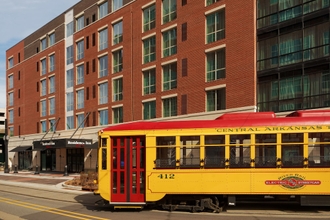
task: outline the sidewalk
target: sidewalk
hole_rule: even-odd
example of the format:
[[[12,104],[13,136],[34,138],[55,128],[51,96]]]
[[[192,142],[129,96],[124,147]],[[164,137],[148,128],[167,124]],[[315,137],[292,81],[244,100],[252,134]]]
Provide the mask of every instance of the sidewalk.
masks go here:
[[[16,186],[20,187],[36,189],[41,189],[49,191],[64,191],[69,193],[78,194],[91,193],[82,190],[80,186],[73,186],[67,185],[64,183],[68,180],[71,180],[80,174],[69,174],[68,176],[64,176],[64,173],[55,172],[35,174],[34,171],[20,171],[17,173],[9,172],[11,173],[5,173],[2,171],[0,171],[0,185]]]

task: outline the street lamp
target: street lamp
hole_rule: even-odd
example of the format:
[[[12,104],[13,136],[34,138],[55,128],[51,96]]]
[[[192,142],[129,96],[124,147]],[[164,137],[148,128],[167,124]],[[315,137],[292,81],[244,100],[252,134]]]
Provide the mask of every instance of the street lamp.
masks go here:
[[[3,136],[4,144],[4,148],[5,162],[4,173],[9,173],[8,162],[8,141],[9,137],[8,139],[7,123],[7,119],[5,119],[5,135]]]

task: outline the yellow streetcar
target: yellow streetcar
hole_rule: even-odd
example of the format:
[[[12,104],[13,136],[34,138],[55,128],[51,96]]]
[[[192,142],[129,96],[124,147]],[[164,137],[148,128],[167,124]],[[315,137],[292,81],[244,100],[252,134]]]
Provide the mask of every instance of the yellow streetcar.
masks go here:
[[[225,204],[234,205],[243,198],[247,199],[262,198],[275,200],[280,199],[294,200],[302,205],[330,205],[330,111],[321,110],[297,111],[285,117],[278,117],[272,112],[244,113],[231,113],[225,114],[214,120],[196,120],[151,122],[145,121],[122,124],[111,126],[99,131],[98,166],[98,194],[112,206],[116,208],[126,207],[139,208],[149,205],[158,205],[167,210],[184,209],[194,211],[201,211],[209,209],[219,213]]]

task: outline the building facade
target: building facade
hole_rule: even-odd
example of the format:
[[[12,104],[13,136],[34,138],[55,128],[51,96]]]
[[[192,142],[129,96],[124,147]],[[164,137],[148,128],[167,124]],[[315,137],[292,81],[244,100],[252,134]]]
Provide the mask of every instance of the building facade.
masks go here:
[[[258,102],[258,111],[269,111],[282,112],[300,109],[329,108],[330,104],[330,77],[329,36],[330,30],[329,15],[330,7],[329,0],[259,0],[258,4],[257,21],[257,28],[258,50],[257,54]]]
[[[37,165],[42,170],[63,171],[66,165],[70,173],[96,168],[97,131],[112,124],[143,120],[163,120],[216,118],[225,112],[250,111],[257,111],[257,54],[257,41],[256,28],[257,2],[236,0],[161,0],[82,0],[6,51],[7,63],[7,106],[9,141],[9,164],[20,169],[34,169]]]

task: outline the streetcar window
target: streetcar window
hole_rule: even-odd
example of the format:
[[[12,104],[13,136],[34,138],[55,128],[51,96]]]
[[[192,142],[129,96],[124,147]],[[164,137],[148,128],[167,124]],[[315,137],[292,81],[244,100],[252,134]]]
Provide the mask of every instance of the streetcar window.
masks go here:
[[[251,159],[250,154],[250,145],[251,141],[250,139],[250,135],[230,135],[230,156],[229,160],[230,164],[230,167],[235,167],[239,168],[246,167],[250,167],[250,163]]]
[[[107,138],[102,138],[101,141],[101,146],[103,147],[107,147]]]
[[[311,167],[330,167],[330,133],[309,133],[308,142],[308,166]]]
[[[204,166],[207,168],[224,168],[225,166],[225,136],[223,135],[206,135],[205,138],[205,149],[204,162]]]
[[[270,167],[275,168],[276,166],[276,144],[277,140],[276,138],[276,134],[257,134],[255,137],[256,146],[255,149],[255,167],[259,168],[264,167]]]
[[[200,167],[200,136],[181,136],[180,139],[180,146],[181,144],[180,151],[180,167],[194,168],[199,167]]]
[[[170,136],[172,137],[156,137],[156,157],[155,164],[156,168],[175,168],[176,164],[175,162],[176,158],[175,138],[175,136]]]
[[[303,165],[303,133],[289,133],[287,134],[282,134],[282,166],[285,167],[302,167]]]
[[[113,148],[113,156],[112,154],[113,162],[113,167],[111,168],[117,169],[117,162],[118,164],[117,160],[118,162],[117,157],[117,148]]]
[[[106,148],[102,148],[102,169],[105,170],[107,169],[107,149]]]
[[[117,194],[117,173],[118,172],[114,171],[112,177],[112,183],[113,191],[111,191],[115,194]]]

